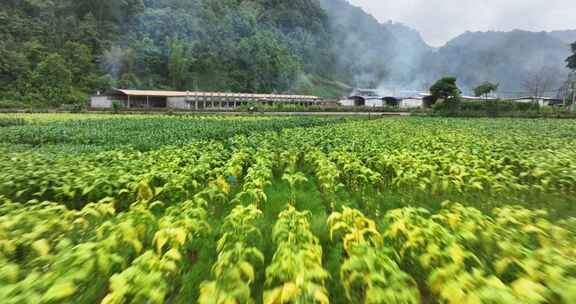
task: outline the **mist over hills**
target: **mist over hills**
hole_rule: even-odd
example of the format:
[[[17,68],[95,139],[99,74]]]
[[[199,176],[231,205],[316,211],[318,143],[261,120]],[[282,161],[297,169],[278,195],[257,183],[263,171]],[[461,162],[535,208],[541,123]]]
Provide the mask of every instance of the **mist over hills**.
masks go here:
[[[575,42],[576,40],[576,30],[564,30],[560,31],[553,31],[547,32],[551,35],[557,38],[566,43],[570,44]]]
[[[340,66],[344,68],[349,79],[355,87],[379,87],[384,81],[394,83],[411,83],[418,71],[423,57],[433,50],[424,41],[418,32],[402,24],[390,22],[382,24],[363,10],[350,4],[345,0],[319,0],[328,15],[333,32],[334,54]]]
[[[424,83],[428,83],[445,75],[452,75],[458,77],[460,85],[467,91],[485,81],[500,83],[500,91],[502,95],[507,96],[529,95],[533,92],[524,84],[537,75],[547,78],[546,93],[552,96],[566,79],[568,72],[565,61],[570,52],[569,43],[562,40],[552,33],[514,30],[510,32],[467,32],[455,38],[436,51],[428,54],[424,60],[421,69]]]
[[[570,54],[569,44],[576,41],[576,30],[545,32],[533,32],[517,30],[508,32],[466,32],[453,39],[440,48],[433,48],[426,44],[418,32],[406,25],[392,22],[380,23],[368,13],[344,0],[321,0],[322,5],[327,11],[332,24],[338,25],[338,32],[336,57],[355,67],[354,86],[379,88],[384,91],[413,90],[426,90],[434,81],[444,76],[454,76],[458,78],[459,84],[467,94],[471,94],[472,88],[486,81],[500,83],[501,96],[528,95],[532,92],[524,86],[526,81],[538,74],[548,79],[546,86],[548,95],[553,95],[565,80],[568,73],[565,60]]]

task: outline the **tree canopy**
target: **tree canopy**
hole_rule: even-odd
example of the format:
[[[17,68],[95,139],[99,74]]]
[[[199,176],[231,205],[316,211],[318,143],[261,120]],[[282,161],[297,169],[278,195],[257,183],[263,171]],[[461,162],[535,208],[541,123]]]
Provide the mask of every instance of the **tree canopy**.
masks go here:
[[[430,92],[435,101],[442,100],[446,102],[450,102],[457,101],[460,97],[461,91],[458,87],[456,83],[458,78],[452,77],[444,77],[436,82],[435,84],[430,87]]]
[[[187,89],[262,92],[288,92],[300,74],[311,74],[331,78],[336,76],[328,63],[333,62],[332,43],[327,16],[316,0],[273,1],[259,0],[134,0],[64,1],[32,0],[21,1],[7,0],[0,3],[0,86],[7,89],[0,93],[0,99],[28,101],[33,99],[46,104],[84,101],[97,90],[115,87],[182,90]]]
[[[476,97],[482,97],[487,99],[488,95],[498,90],[499,86],[499,84],[489,83],[491,82],[486,82],[474,88],[474,93]]]
[[[572,70],[576,71],[576,43],[575,41],[572,45],[571,43],[571,49],[573,54],[569,57],[567,59],[567,67]]]

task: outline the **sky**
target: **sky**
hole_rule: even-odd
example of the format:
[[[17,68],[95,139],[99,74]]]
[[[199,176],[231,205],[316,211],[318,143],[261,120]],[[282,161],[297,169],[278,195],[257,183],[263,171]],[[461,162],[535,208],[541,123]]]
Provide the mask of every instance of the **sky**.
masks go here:
[[[517,29],[535,31],[576,29],[576,0],[347,0],[353,4],[359,6],[382,22],[386,22],[390,20],[403,23],[419,31],[428,44],[435,46],[441,46],[451,39],[467,31],[487,31],[491,30],[506,31]]]

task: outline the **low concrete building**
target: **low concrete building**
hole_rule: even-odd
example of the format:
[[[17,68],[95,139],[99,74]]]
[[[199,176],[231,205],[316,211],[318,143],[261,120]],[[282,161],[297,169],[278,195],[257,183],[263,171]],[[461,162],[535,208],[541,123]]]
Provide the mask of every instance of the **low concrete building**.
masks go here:
[[[525,103],[536,103],[541,106],[560,106],[564,104],[563,100],[558,98],[542,97],[533,97],[527,96],[529,97],[522,97],[507,99],[514,102]]]
[[[409,97],[404,97],[409,95],[396,96],[384,95],[379,94],[377,90],[358,89],[350,96],[339,101],[340,105],[345,106],[368,107],[366,108],[379,107],[394,107],[402,109],[406,109],[422,107],[425,94],[420,94],[423,96]]]
[[[280,104],[287,105],[296,105],[307,106],[318,105],[322,103],[322,99],[316,96],[292,95],[262,94],[237,93],[201,92],[134,90],[114,89],[102,95],[93,96],[91,99],[91,108],[111,108],[113,103],[117,103],[123,108],[164,108],[188,110],[217,109],[231,109],[245,105],[267,105],[271,106]]]
[[[422,108],[424,105],[424,101],[422,96],[413,96],[415,97],[411,97],[403,98],[400,102],[399,108],[403,109],[407,109]]]
[[[112,106],[112,99],[108,98],[108,96],[96,95],[98,96],[93,96],[91,99],[91,104],[90,104],[92,108],[111,108]]]

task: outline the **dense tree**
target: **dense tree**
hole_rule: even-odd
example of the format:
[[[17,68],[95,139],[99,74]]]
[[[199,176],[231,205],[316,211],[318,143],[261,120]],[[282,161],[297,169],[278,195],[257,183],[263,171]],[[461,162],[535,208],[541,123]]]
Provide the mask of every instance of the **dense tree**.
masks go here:
[[[178,40],[174,40],[171,45],[170,53],[168,63],[168,70],[170,78],[172,88],[179,90],[184,90],[186,87],[188,74],[190,66],[193,61],[193,57],[189,53],[185,44]]]
[[[488,96],[492,93],[497,91],[499,87],[499,84],[495,84],[490,82],[486,82],[474,88],[474,93],[476,97],[483,97],[484,99],[488,99]]]
[[[447,103],[455,103],[459,101],[460,96],[461,92],[456,83],[457,79],[454,77],[444,77],[436,82],[435,84],[431,86],[430,91],[431,95],[435,102],[439,100],[442,100]]]
[[[122,0],[75,0],[52,1],[48,0],[0,1],[0,85],[7,90],[0,92],[0,99],[36,100],[40,104],[56,104],[111,87],[184,90],[189,89],[233,91],[286,92],[299,87],[296,79],[318,79],[349,80],[350,74],[335,63],[332,27],[328,16],[317,0],[272,1],[266,0]],[[65,63],[61,67],[70,73],[70,81],[65,80],[56,87],[57,94],[43,94],[37,86],[41,85],[39,75],[47,64],[55,62],[54,54]],[[386,72],[384,64],[375,62],[358,68],[369,67],[374,75],[373,84]],[[371,58],[378,59],[380,49]],[[62,94],[70,94],[66,99]]]
[[[35,68],[31,76],[30,87],[30,91],[35,92],[39,96],[45,96],[50,101],[54,103],[63,103],[69,101],[69,97],[72,92],[72,82],[73,78],[72,73],[69,69],[67,64],[63,57],[58,54],[51,54]]]
[[[566,66],[572,70],[572,72],[567,82],[567,86],[569,89],[569,94],[567,97],[571,103],[571,110],[572,112],[576,112],[576,43],[575,41],[572,45],[571,43],[571,49],[573,54],[569,57],[567,59],[567,63],[569,64]]]
[[[259,92],[285,91],[296,78],[299,67],[298,60],[288,52],[287,48],[281,42],[278,35],[270,31],[264,31],[258,33],[253,36],[241,40],[238,50],[241,55],[239,59],[239,64],[246,73],[241,77],[245,85],[250,91]]]
[[[567,59],[567,67],[572,70],[576,71],[576,43],[575,41],[572,45],[571,43],[571,49],[573,54],[569,57]]]

